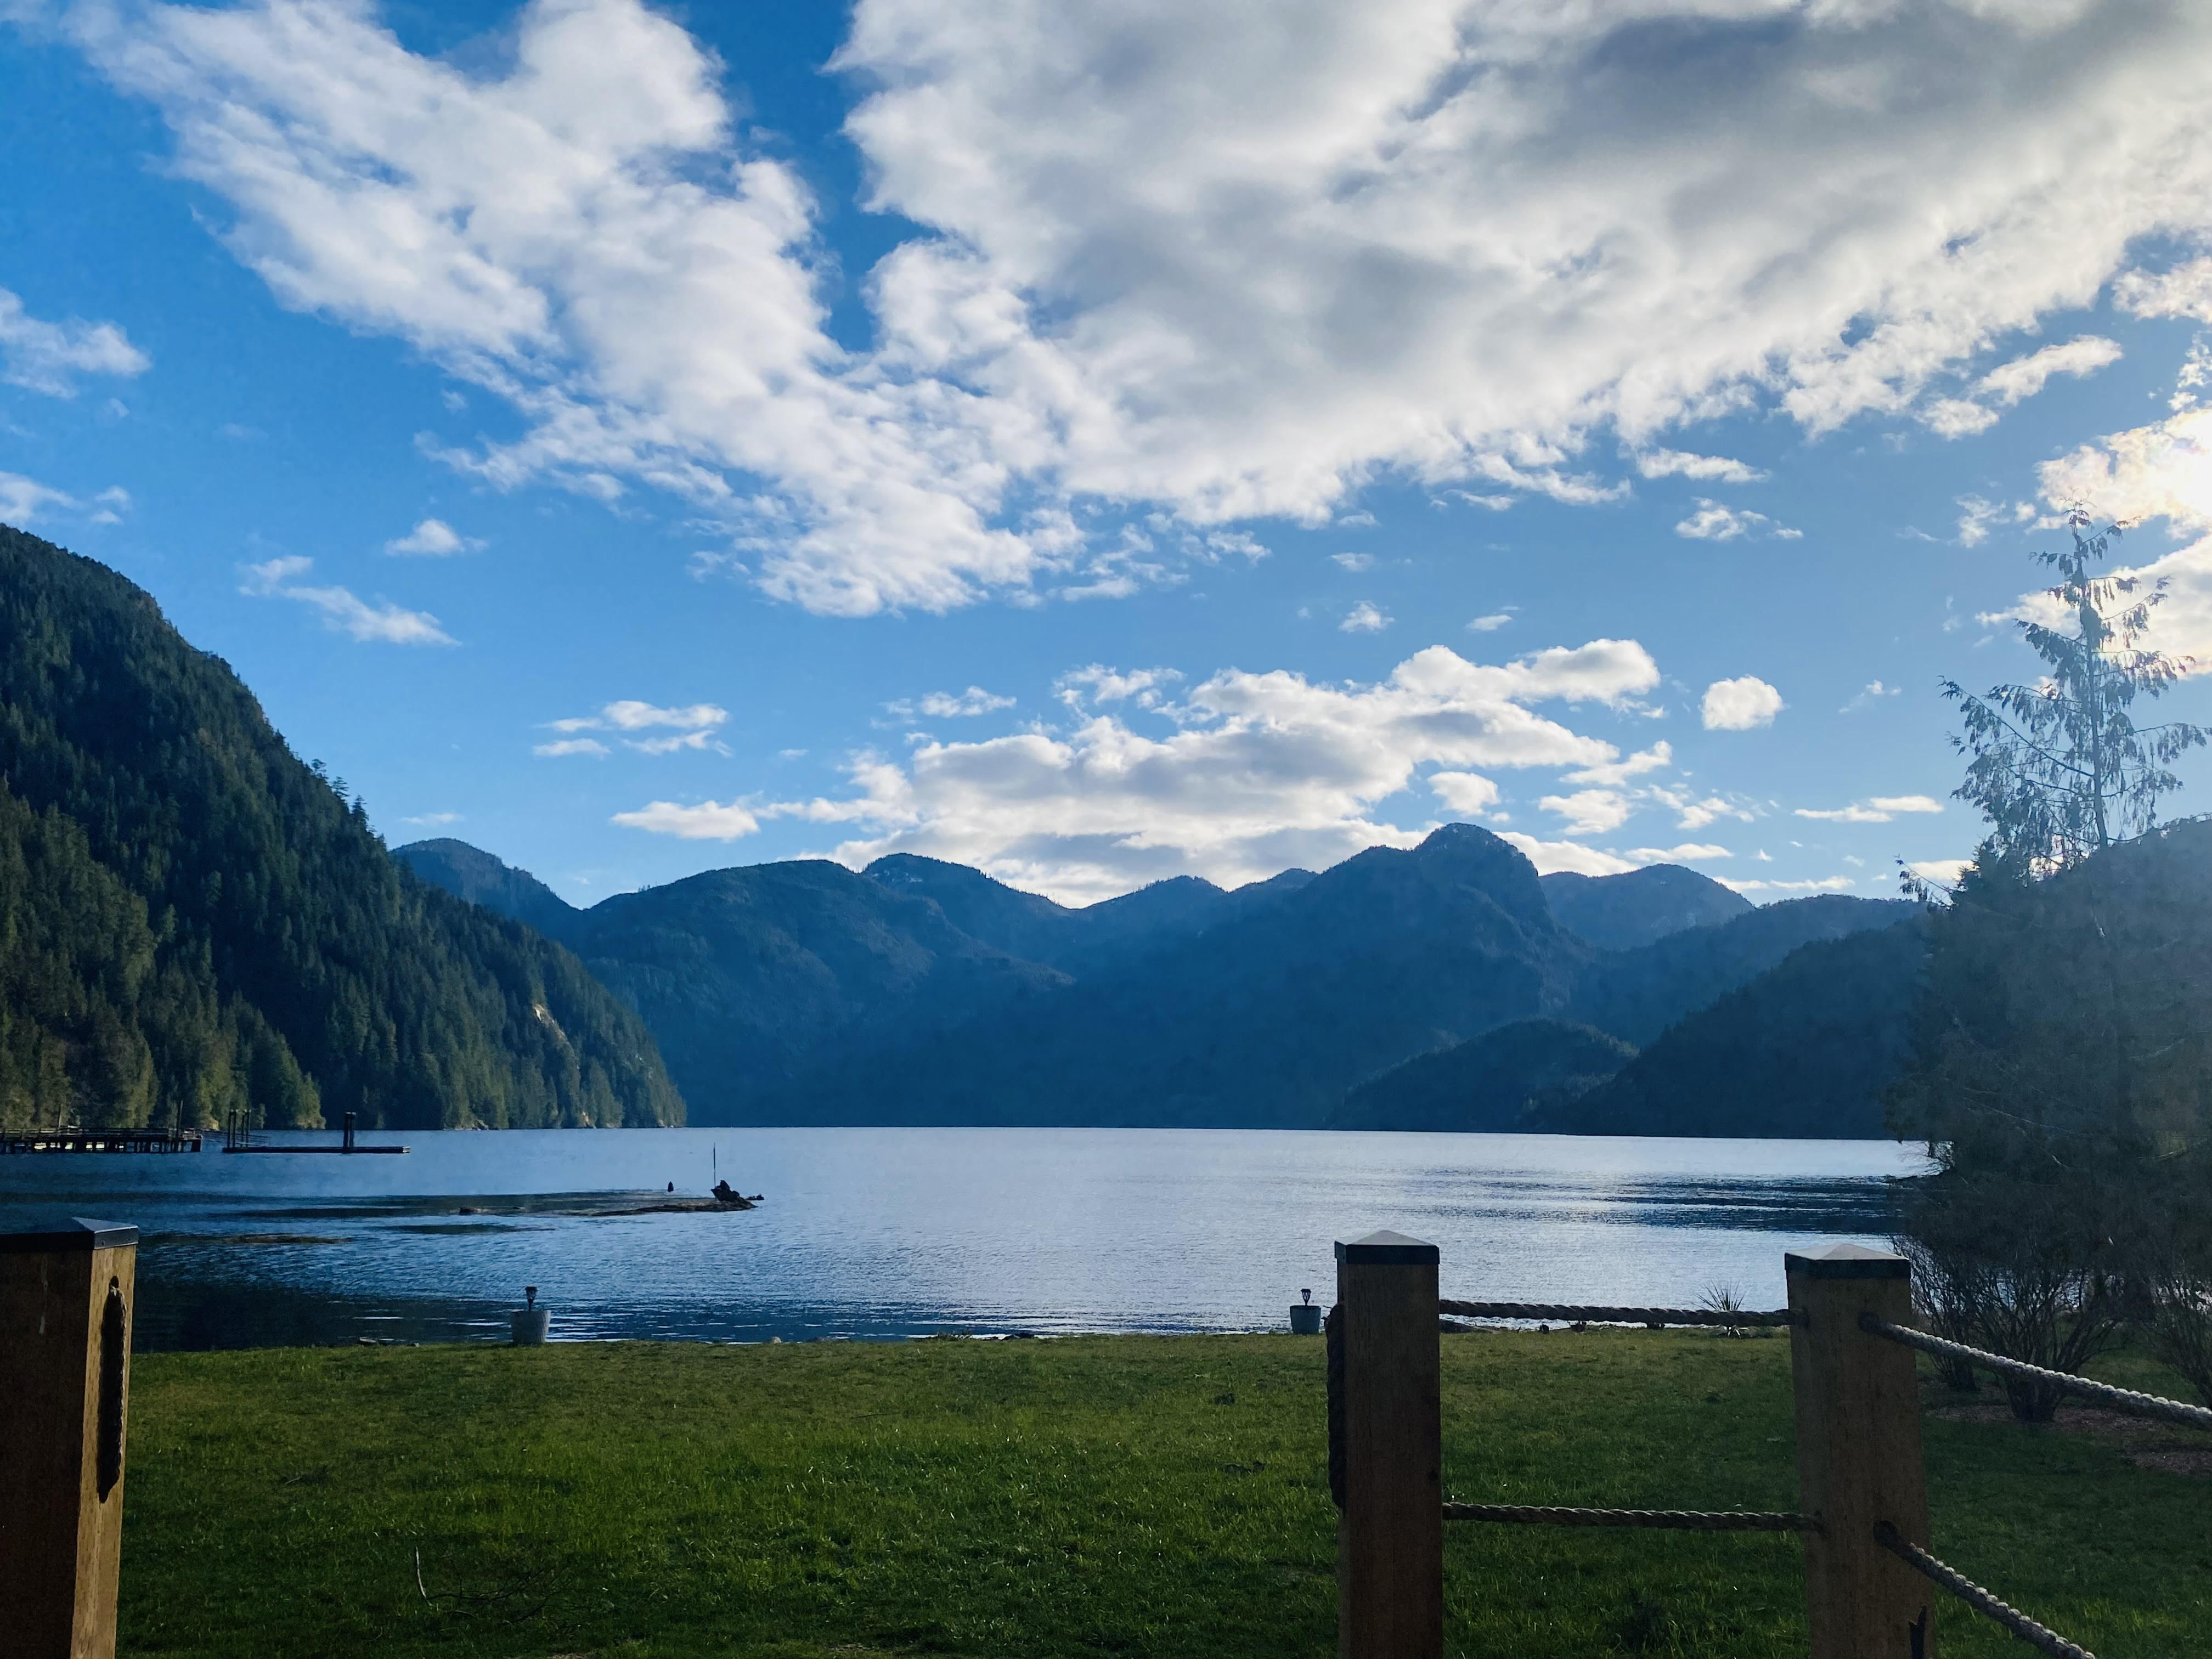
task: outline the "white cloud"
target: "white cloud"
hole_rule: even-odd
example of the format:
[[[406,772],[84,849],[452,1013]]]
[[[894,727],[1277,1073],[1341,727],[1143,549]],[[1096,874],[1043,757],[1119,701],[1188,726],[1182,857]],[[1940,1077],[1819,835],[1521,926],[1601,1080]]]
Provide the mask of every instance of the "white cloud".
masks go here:
[[[1072,730],[1030,730],[975,742],[926,742],[902,762],[866,754],[849,768],[857,792],[847,798],[746,805],[754,816],[861,825],[867,833],[837,848],[836,856],[856,865],[891,851],[911,851],[969,864],[1022,886],[1074,901],[1108,896],[1165,876],[1194,872],[1229,885],[1272,875],[1293,864],[1321,868],[1370,845],[1413,845],[1421,835],[1376,819],[1370,810],[1431,766],[1450,774],[1607,765],[1620,758],[1614,746],[1531,711],[1542,702],[1620,704],[1658,683],[1658,668],[1634,641],[1598,641],[1572,650],[1554,647],[1503,665],[1474,664],[1439,646],[1407,658],[1380,684],[1322,684],[1285,672],[1223,671],[1191,687],[1178,703],[1155,705],[1172,727],[1157,738],[1135,730],[1114,714],[1077,707]],[[1430,784],[1478,805],[1490,805],[1477,782]],[[1085,683],[1113,684],[1110,670]]]
[[[1638,865],[1662,863],[1687,863],[1729,858],[1734,855],[1729,848],[1711,843],[1682,843],[1670,848],[1632,848],[1626,856]]]
[[[450,811],[439,811],[404,817],[400,822],[420,828],[438,828],[463,821],[463,815]]]
[[[2000,415],[1981,404],[1966,398],[1942,398],[1930,403],[1918,416],[1922,422],[1940,437],[1952,439],[1972,435],[1996,425]]]
[[[76,376],[92,374],[132,377],[150,368],[150,360],[130,342],[122,329],[111,323],[49,323],[30,316],[16,294],[0,288],[0,380],[45,395],[64,398],[75,396]]]
[[[1678,813],[1677,827],[1686,830],[1699,830],[1724,817],[1750,823],[1759,815],[1752,807],[1716,794],[1699,799],[1691,793],[1655,785],[1648,787],[1645,793],[1652,800]]]
[[[1615,788],[1634,777],[1668,768],[1673,764],[1671,745],[1662,739],[1646,750],[1637,752],[1622,760],[1583,769],[1566,775],[1565,781]]]
[[[481,550],[486,544],[482,539],[463,536],[441,520],[428,518],[420,521],[408,535],[386,541],[384,550],[387,554],[400,556],[447,556]]]
[[[2087,376],[2124,356],[2117,343],[2101,337],[2082,336],[2069,342],[2046,347],[1996,367],[1979,378],[1972,390],[2000,408],[2009,408],[2039,392],[2053,375]],[[1945,398],[1936,401],[1921,413],[1921,421],[1941,437],[1955,438],[1978,433],[1995,424],[2000,416],[1984,402],[1969,398]]]
[[[1332,562],[1348,572],[1361,573],[1372,568],[1376,561],[1372,554],[1354,552],[1330,555]]]
[[[1339,623],[1340,630],[1349,633],[1378,633],[1391,625],[1392,618],[1370,601],[1360,601]]]
[[[1679,476],[1695,480],[1741,484],[1759,482],[1767,476],[1764,471],[1732,459],[1656,448],[1638,453],[1633,457],[1639,473],[1647,479]]]
[[[1618,875],[1641,866],[1634,860],[1570,841],[1546,842],[1518,832],[1504,831],[1501,837],[1528,857],[1540,874],[1565,872],[1592,876]]]
[[[1796,809],[1794,816],[1805,819],[1856,824],[1888,823],[1899,814],[1934,814],[1945,811],[1942,802],[1923,794],[1892,797],[1878,797],[1837,809]]]
[[[533,746],[532,754],[542,757],[586,757],[605,759],[613,752],[606,744],[595,738],[572,738],[556,740]]]
[[[2037,511],[2031,502],[2014,502],[2008,507],[1971,494],[1957,498],[1956,504],[1963,510],[1957,524],[1956,538],[1961,546],[1974,547],[1984,541],[1993,526],[2007,521],[2023,526],[2037,520]]]
[[[1056,694],[1067,707],[1079,710],[1086,701],[1097,706],[1128,700],[1148,710],[1161,706],[1169,687],[1184,678],[1178,671],[1164,668],[1133,671],[1125,673],[1095,664],[1065,674],[1055,684]]]
[[[1467,625],[1469,631],[1485,633],[1495,631],[1509,624],[1514,619],[1510,609],[1504,611],[1487,614],[1472,619]]]
[[[1212,7],[955,6],[945,0],[860,0],[835,69],[868,94],[845,125],[871,179],[867,206],[919,228],[869,271],[834,272],[816,242],[823,215],[796,170],[754,141],[722,91],[720,67],[670,19],[631,0],[538,0],[483,68],[409,53],[364,6],[325,0],[253,0],[226,8],[83,6],[70,26],[104,73],[155,103],[177,135],[173,167],[228,203],[228,242],[286,305],[404,340],[521,416],[523,436],[450,458],[498,487],[549,477],[603,499],[641,484],[687,494],[718,516],[766,591],[827,612],[957,606],[990,592],[1132,592],[1148,577],[1089,571],[1078,505],[1150,505],[1195,526],[1272,516],[1326,522],[1370,478],[1404,476],[1433,494],[1611,501],[1625,488],[1584,468],[1597,435],[1656,458],[1659,436],[1719,415],[1778,410],[1817,434],[1862,413],[1903,413],[1977,354],[2092,297],[2147,232],[2185,240],[2212,222],[2212,9],[2170,2],[2059,28],[2047,7],[1685,0],[1543,8],[1510,0],[1230,0]],[[848,351],[826,332],[827,295],[841,282],[868,307],[872,347]],[[2148,277],[2118,291],[2145,309],[2170,303]]]
[[[1496,807],[1501,794],[1498,785],[1491,780],[1476,774],[1456,771],[1438,771],[1427,777],[1426,784],[1449,812],[1465,817],[1491,815]]]
[[[2178,317],[2212,323],[2212,255],[2186,262],[2161,273],[2153,274],[2136,270],[2124,272],[2113,282],[2114,299],[2122,309],[2139,317]]]
[[[1889,685],[1879,678],[1870,682],[1838,709],[1839,713],[1850,713],[1875,704],[1885,698],[1893,698],[1902,695],[1902,687]]]
[[[610,821],[616,824],[688,840],[732,841],[757,832],[759,824],[753,813],[738,803],[724,805],[710,800],[688,806],[667,801],[653,801],[640,810],[614,814]]]
[[[2041,494],[2055,508],[2082,501],[2100,517],[2130,520],[2166,518],[2176,534],[2212,529],[2212,409],[2188,410],[2151,425],[2107,435],[2098,444],[2083,446],[2064,457],[2042,464],[2039,470]]]
[[[303,604],[322,613],[325,626],[358,641],[409,645],[456,645],[430,613],[406,610],[388,601],[370,605],[343,586],[307,586],[294,580],[308,574],[313,561],[303,556],[287,556],[244,567],[246,578],[239,592],[252,597],[285,599]]]
[[[67,493],[15,473],[0,471],[0,520],[20,526],[29,524],[51,508],[75,508],[79,503]]]
[[[1724,885],[1740,893],[1772,893],[1784,895],[1805,895],[1849,890],[1859,884],[1856,879],[1849,876],[1838,875],[1823,878],[1788,881],[1774,881],[1757,879],[1734,879],[1725,877],[1715,878]]]
[[[1629,799],[1618,791],[1587,788],[1565,796],[1545,796],[1539,799],[1539,807],[1565,818],[1565,830],[1571,836],[1607,834],[1627,820],[1634,810]]]
[[[606,704],[594,715],[565,718],[546,722],[547,728],[564,733],[593,731],[634,732],[673,728],[666,736],[621,738],[623,746],[644,754],[660,755],[684,750],[711,750],[726,756],[731,752],[714,734],[729,719],[728,711],[713,703],[665,708],[636,700],[620,700]],[[532,753],[549,757],[579,756],[603,757],[611,751],[596,739],[583,738],[537,744]]]
[[[1802,531],[1778,524],[1765,514],[1747,509],[1735,509],[1714,500],[1699,497],[1694,513],[1675,524],[1674,533],[1685,538],[1727,541],[1753,535],[1765,535],[1779,539],[1801,539]]]
[[[1771,726],[1778,714],[1786,707],[1777,688],[1754,677],[1747,676],[1713,683],[1705,690],[1700,708],[1703,725],[1708,730],[1744,731]]]
[[[977,716],[1015,707],[1016,698],[995,695],[973,684],[962,693],[929,692],[918,700],[899,700],[884,705],[888,713],[901,718],[911,718],[917,713],[928,718],[963,718]]]
[[[2120,359],[2124,354],[2118,343],[2100,337],[2083,336],[2064,343],[2051,345],[1997,367],[1982,377],[1976,389],[2008,408],[2039,392],[2052,375],[2086,376]]]

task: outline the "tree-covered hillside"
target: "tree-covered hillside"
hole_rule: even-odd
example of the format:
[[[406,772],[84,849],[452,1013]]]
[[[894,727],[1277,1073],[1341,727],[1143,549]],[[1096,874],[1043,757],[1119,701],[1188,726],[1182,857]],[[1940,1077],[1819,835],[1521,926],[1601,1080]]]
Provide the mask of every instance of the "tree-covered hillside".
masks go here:
[[[0,1125],[216,1124],[235,1108],[267,1124],[313,1125],[347,1110],[379,1127],[519,1127],[681,1121],[684,1109],[642,1021],[591,978],[576,957],[524,927],[453,898],[396,866],[354,802],[292,754],[226,665],[189,647],[146,594],[108,568],[0,526]]]

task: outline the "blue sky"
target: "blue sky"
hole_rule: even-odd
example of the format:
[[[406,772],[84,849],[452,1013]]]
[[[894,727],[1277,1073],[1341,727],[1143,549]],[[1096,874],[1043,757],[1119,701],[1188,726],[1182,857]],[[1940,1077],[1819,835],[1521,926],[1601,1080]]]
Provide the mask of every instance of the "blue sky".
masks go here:
[[[1592,11],[1492,3],[963,8],[938,0],[823,6],[47,3],[0,0],[0,516],[120,568],[249,683],[295,748],[349,781],[392,841],[455,834],[538,873],[577,902],[731,862],[915,850],[1082,902],[1184,871],[1232,884],[1470,818],[1517,838],[1543,867],[1602,871],[1675,857],[1764,899],[1815,890],[1890,892],[1896,858],[1936,865],[1972,846],[1936,682],[2028,673],[2008,625],[2061,501],[2142,520],[2123,551],[2172,584],[2156,642],[2212,660],[2212,418],[2200,406],[2212,309],[2212,11],[2093,0],[1647,0]],[[2189,680],[2174,711],[2212,721],[2203,681]],[[2201,768],[2172,811],[2212,810]]]

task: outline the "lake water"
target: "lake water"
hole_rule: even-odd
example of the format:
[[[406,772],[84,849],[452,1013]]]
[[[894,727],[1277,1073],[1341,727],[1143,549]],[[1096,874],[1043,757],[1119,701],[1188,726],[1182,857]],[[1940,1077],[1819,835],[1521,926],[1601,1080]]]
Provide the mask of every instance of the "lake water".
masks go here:
[[[412,1148],[404,1158],[228,1155],[50,1155],[0,1158],[0,1222],[42,1208],[135,1224],[142,1230],[138,1346],[189,1348],[337,1341],[501,1340],[527,1284],[552,1308],[555,1340],[645,1337],[733,1340],[904,1337],[955,1328],[979,1333],[1281,1329],[1302,1286],[1332,1299],[1333,1243],[1387,1226],[1439,1244],[1446,1297],[1691,1306],[1707,1287],[1733,1285],[1758,1307],[1780,1304],[1783,1251],[1810,1243],[1884,1238],[1885,1178],[1923,1168],[1917,1149],[1887,1143],[1086,1129],[847,1128],[514,1132],[362,1136]],[[765,1201],[751,1212],[616,1216],[578,1212],[706,1190],[717,1172]]]

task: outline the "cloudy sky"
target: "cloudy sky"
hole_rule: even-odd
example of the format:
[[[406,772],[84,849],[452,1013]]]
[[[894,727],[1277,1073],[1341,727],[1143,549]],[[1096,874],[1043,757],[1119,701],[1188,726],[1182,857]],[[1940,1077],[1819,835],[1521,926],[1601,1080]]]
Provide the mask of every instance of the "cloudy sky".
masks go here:
[[[2212,659],[2212,9],[2196,0],[1279,0],[647,7],[631,0],[279,0],[200,9],[128,0],[0,0],[0,517],[118,567],[251,684],[293,744],[358,789],[390,839],[455,834],[535,871],[576,902],[732,862],[918,850],[1081,902],[1187,871],[1231,884],[1469,819],[1512,836],[1546,870],[1686,861],[1757,896],[1892,890],[1896,859],[1933,866],[1972,847],[1938,678],[1983,684],[2029,671],[2009,624],[2063,501],[2139,520],[2123,552],[2172,582],[2160,642]],[[2211,673],[2177,693],[2178,712],[2212,720]],[[2173,810],[2212,810],[2212,769]]]

